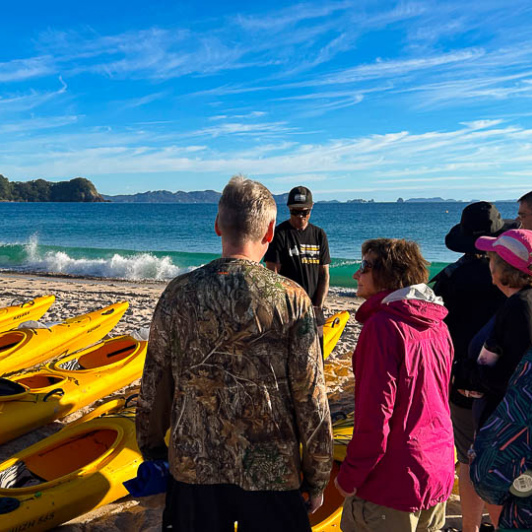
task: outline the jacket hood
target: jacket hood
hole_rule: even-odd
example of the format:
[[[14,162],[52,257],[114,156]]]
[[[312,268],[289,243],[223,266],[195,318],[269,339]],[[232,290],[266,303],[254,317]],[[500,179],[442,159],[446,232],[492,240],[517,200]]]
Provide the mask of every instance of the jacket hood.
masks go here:
[[[418,327],[427,328],[433,326],[442,321],[446,316],[448,312],[444,306],[442,298],[436,296],[432,289],[425,284],[417,284],[394,291],[384,291],[376,294],[363,303],[356,313],[356,320],[363,323],[369,319],[375,312],[384,311],[397,317],[402,321],[408,322]]]

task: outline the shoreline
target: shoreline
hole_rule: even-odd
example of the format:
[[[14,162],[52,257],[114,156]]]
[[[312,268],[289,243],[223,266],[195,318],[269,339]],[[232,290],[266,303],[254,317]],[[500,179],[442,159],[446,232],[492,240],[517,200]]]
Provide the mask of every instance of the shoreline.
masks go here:
[[[40,321],[45,322],[57,322],[123,300],[130,302],[130,308],[109,336],[130,333],[150,325],[152,315],[159,298],[168,282],[164,281],[139,282],[120,279],[108,279],[6,272],[0,272],[0,307],[18,304],[35,297],[51,294],[56,296],[56,301]],[[354,312],[362,301],[354,295],[354,291],[333,286],[328,296],[324,310],[326,317],[343,310],[349,311],[351,316],[335,349],[324,366],[324,371],[332,415],[339,412],[348,413],[353,410],[354,392],[354,381],[351,366],[351,353],[355,346],[360,332],[360,326],[354,318]],[[164,503],[164,496],[158,495],[137,500],[129,496],[80,516],[56,529],[64,532],[111,531],[123,530],[140,531],[160,531],[162,507]],[[67,423],[75,420],[91,410],[100,400],[79,411],[0,446],[0,462],[24,448],[59,430]],[[110,395],[122,395],[141,383],[139,378],[130,385]],[[449,508],[450,515],[460,514],[455,504]],[[450,521],[446,526],[457,526]]]

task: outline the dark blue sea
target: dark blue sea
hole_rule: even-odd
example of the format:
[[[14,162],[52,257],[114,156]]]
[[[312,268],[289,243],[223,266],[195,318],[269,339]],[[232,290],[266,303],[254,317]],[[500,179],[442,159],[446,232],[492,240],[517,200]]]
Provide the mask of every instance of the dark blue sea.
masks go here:
[[[34,203],[0,203],[1,228],[0,241],[0,269],[38,273],[54,273],[109,278],[165,280],[208,262],[220,254],[221,244],[214,231],[214,222],[217,206],[213,204],[192,204]],[[407,238],[418,242],[426,259],[431,262],[431,275],[460,256],[444,247],[444,238],[449,229],[460,220],[460,214],[466,203],[379,203],[351,204],[340,203],[336,204],[316,204],[310,221],[326,229],[333,261],[331,268],[331,285],[343,287],[353,287],[352,275],[361,259],[361,243],[369,238],[384,237]],[[502,203],[497,205],[504,218],[516,218],[517,203]],[[279,209],[278,222],[288,218],[288,209],[282,205]]]

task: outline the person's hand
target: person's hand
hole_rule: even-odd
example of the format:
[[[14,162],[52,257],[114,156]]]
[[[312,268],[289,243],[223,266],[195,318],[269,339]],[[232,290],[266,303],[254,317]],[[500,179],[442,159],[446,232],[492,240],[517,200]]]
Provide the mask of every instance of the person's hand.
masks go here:
[[[312,514],[316,512],[323,504],[324,500],[324,495],[322,491],[321,493],[320,493],[316,495],[310,495],[309,498],[307,505],[308,511],[308,513]]]
[[[313,307],[316,320],[318,326],[322,326],[324,325],[326,320],[323,311],[322,307],[316,306]]]
[[[343,489],[339,484],[336,477],[335,477],[334,484],[336,488],[343,497],[346,498],[355,495],[357,490],[353,490],[353,492],[349,493],[343,490]]]

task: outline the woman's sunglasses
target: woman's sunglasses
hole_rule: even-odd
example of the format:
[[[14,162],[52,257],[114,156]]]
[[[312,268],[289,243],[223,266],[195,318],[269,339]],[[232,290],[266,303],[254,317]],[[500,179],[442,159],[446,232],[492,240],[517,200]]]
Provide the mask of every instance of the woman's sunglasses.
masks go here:
[[[362,274],[366,273],[373,268],[374,268],[374,264],[366,260],[362,260],[358,271],[361,275]]]

